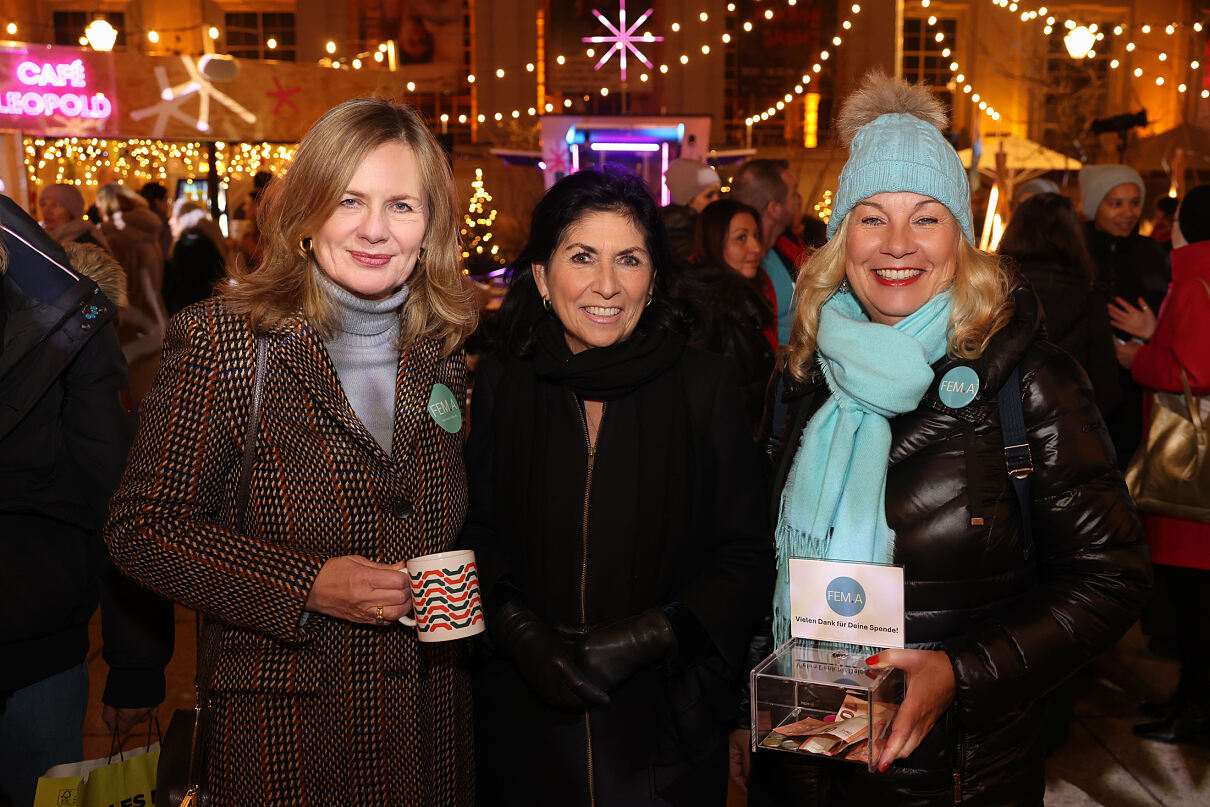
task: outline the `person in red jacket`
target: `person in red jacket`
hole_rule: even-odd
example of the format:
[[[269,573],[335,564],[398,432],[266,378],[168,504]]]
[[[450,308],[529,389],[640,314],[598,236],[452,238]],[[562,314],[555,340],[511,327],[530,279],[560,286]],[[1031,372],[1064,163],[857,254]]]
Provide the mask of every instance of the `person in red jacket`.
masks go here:
[[[1149,390],[1182,392],[1181,370],[1185,371],[1194,396],[1210,395],[1210,184],[1194,188],[1181,203],[1173,230],[1172,281],[1157,318],[1144,303],[1138,308],[1120,299],[1109,307],[1114,326],[1149,341],[1144,344],[1133,340],[1117,346],[1119,362],[1130,371],[1135,381]],[[1179,683],[1172,700],[1162,704],[1144,704],[1144,711],[1159,719],[1133,727],[1135,734],[1145,738],[1172,743],[1210,741],[1210,626],[1202,618],[1182,619],[1178,637],[1178,651],[1181,667]],[[1210,582],[1210,524],[1152,514],[1143,514],[1143,523],[1157,575],[1165,577],[1178,616],[1199,616],[1204,606],[1203,593]]]

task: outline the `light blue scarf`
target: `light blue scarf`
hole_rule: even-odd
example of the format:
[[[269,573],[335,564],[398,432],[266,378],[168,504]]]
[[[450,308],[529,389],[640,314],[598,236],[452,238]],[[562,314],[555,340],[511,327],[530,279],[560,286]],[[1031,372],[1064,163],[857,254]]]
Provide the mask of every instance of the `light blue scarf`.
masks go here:
[[[778,645],[789,639],[791,622],[788,562],[789,558],[813,558],[887,564],[893,561],[894,535],[886,523],[885,494],[891,431],[888,418],[915,410],[933,379],[932,364],[945,355],[951,310],[949,291],[944,291],[894,326],[870,322],[852,292],[837,292],[821,307],[817,348],[830,396],[806,425],[782,494],[775,537],[779,573],[774,594],[774,634]]]

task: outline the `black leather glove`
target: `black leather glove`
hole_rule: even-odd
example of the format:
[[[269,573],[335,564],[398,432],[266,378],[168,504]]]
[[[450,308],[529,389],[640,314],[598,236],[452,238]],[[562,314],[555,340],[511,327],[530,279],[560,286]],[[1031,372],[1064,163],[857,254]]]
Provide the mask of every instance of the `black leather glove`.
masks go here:
[[[548,705],[555,708],[580,711],[595,705],[608,705],[609,696],[596,686],[570,659],[562,641],[537,615],[514,600],[503,605],[488,623],[488,630],[493,643],[514,663],[531,689]]]
[[[640,669],[656,664],[673,655],[677,648],[677,640],[668,618],[662,609],[653,608],[636,615],[592,629],[572,644],[571,657],[596,685],[606,691],[612,690]]]

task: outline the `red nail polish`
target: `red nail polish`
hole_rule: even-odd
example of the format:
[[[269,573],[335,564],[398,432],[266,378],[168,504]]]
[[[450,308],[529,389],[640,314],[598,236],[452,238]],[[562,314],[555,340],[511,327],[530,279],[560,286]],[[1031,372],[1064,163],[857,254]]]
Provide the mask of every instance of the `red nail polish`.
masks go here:
[[[884,762],[879,765],[879,771],[881,772],[885,772],[889,766],[890,762]]]
[[[866,659],[866,664],[869,666],[875,666],[878,662],[879,657],[876,653],[876,655],[871,656]]]

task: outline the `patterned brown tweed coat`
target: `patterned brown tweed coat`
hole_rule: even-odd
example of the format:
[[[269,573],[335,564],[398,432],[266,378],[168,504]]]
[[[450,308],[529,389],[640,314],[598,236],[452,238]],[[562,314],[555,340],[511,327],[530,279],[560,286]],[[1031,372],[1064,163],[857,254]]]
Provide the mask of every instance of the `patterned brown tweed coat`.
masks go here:
[[[115,561],[127,574],[154,590],[226,623],[212,686],[213,714],[209,782],[214,807],[278,805],[471,805],[473,798],[473,762],[465,641],[419,644],[414,627],[354,624],[303,611],[312,582],[326,559],[350,553],[391,563],[450,548],[462,525],[466,507],[466,483],[461,451],[465,435],[442,431],[426,409],[433,384],[443,383],[465,402],[465,365],[462,353],[441,361],[437,342],[422,340],[402,355],[397,378],[393,457],[387,455],[353,413],[319,335],[299,319],[273,330],[245,534],[231,530],[255,361],[255,340],[245,321],[214,298],[181,311],[168,328],[163,364],[153,386],[120,489],[112,502],[106,537]]]

